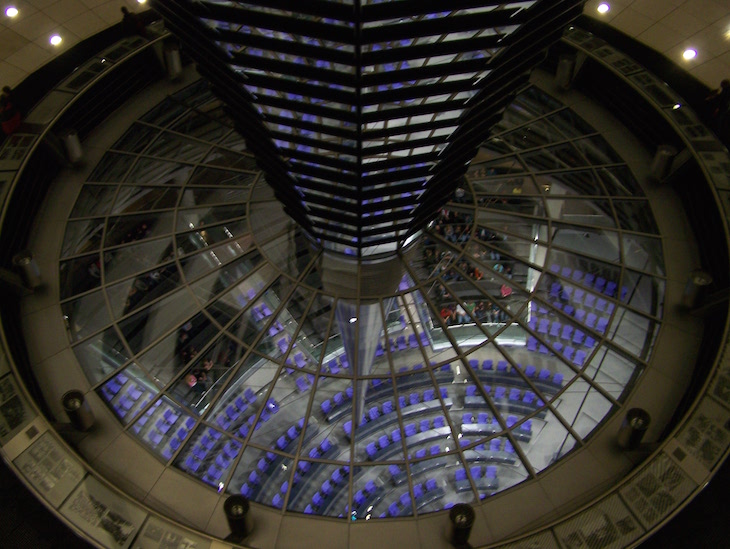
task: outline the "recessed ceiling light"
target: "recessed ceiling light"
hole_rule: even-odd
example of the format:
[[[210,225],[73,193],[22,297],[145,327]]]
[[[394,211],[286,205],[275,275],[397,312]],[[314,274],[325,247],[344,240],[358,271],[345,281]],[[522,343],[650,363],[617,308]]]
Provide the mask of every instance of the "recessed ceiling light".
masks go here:
[[[697,52],[695,49],[689,48],[684,51],[682,55],[685,60],[689,60],[693,59],[697,56]]]
[[[607,13],[610,9],[610,5],[606,3],[602,3],[598,5],[597,10],[599,13],[603,14]]]
[[[60,45],[62,41],[62,37],[57,34],[55,34],[51,36],[49,40],[52,45],[56,46]]]
[[[18,9],[12,6],[8,6],[5,11],[5,15],[8,17],[13,18],[17,16],[19,12]]]
[[[140,4],[145,4],[147,0],[138,0],[136,1]]]

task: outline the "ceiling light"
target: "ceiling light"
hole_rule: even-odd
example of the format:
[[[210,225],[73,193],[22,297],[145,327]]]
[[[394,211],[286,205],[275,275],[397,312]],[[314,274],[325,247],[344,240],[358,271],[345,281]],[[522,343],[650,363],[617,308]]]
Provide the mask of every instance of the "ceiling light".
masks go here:
[[[55,34],[51,36],[49,40],[52,45],[56,46],[60,45],[62,41],[62,37],[59,34]]]
[[[6,16],[12,18],[16,17],[19,14],[18,9],[12,6],[10,6],[6,8],[5,13]]]
[[[597,10],[599,13],[603,14],[607,13],[610,9],[610,5],[606,3],[602,3],[598,5]]]
[[[695,49],[689,48],[684,51],[682,55],[685,60],[689,60],[693,59],[697,56],[697,52]]]
[[[136,1],[140,4],[145,4],[147,0],[138,0]]]

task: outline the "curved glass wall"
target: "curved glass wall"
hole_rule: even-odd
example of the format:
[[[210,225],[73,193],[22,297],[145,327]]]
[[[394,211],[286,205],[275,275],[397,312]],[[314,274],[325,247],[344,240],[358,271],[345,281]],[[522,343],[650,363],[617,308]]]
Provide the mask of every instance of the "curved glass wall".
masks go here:
[[[572,450],[581,447],[626,394],[648,361],[660,327],[665,283],[661,241],[648,203],[630,170],[598,133],[563,104],[534,87],[519,95],[477,156],[452,199],[403,260],[404,275],[396,292],[362,300],[345,299],[324,289],[321,256],[285,214],[219,104],[201,81],[168,99],[134,123],[101,160],[82,189],[68,221],[60,261],[60,298],[74,352],[91,383],[132,435],[164,461],[220,491],[244,494],[254,501],[290,511],[354,519],[418,515],[483,498],[534,477]],[[359,376],[343,341],[357,349],[373,349],[372,366]]]

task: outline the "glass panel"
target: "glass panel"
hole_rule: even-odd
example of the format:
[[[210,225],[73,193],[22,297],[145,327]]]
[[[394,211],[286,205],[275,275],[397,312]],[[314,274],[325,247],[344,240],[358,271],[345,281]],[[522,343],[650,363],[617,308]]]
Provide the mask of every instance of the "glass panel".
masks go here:
[[[538,185],[543,192],[551,197],[555,195],[584,195],[603,196],[605,193],[602,186],[594,174],[593,170],[572,170],[567,172],[543,174],[537,175],[536,178]]]
[[[104,383],[97,391],[118,418],[125,424],[132,422],[136,416],[140,415],[143,411],[147,414],[147,406],[158,392],[154,385],[136,365],[131,364]]]
[[[140,153],[151,141],[159,131],[158,129],[145,124],[135,123],[125,133],[112,147],[112,149],[134,153]]]
[[[108,247],[154,238],[171,232],[174,213],[170,212],[160,212],[153,214],[142,214],[126,216],[110,217],[108,221],[108,225],[105,237],[105,246]]]
[[[91,383],[96,383],[117,369],[131,358],[114,328],[111,327],[73,347],[74,353],[85,374]]]
[[[244,173],[201,166],[197,168],[191,177],[188,185],[209,185],[207,186],[217,185],[234,186],[242,189],[249,186],[254,182],[256,175],[248,173]]]
[[[196,302],[190,298],[190,294],[186,289],[182,289],[125,319],[118,324],[131,349],[136,353],[146,347],[183,318],[191,316],[198,306]]]
[[[652,214],[648,201],[640,200],[620,200],[614,199],[613,202],[617,218],[623,228],[632,231],[654,234],[659,234],[659,232]]]
[[[125,181],[141,184],[176,185],[181,185],[186,181],[195,166],[190,165],[164,161],[152,158],[140,158]]]
[[[131,427],[131,431],[156,454],[167,461],[179,452],[184,451],[182,447],[189,438],[191,430],[195,424],[195,418],[187,413],[179,406],[167,398],[163,398],[155,401],[137,420]]]
[[[63,299],[85,292],[99,286],[101,273],[99,254],[94,252],[94,254],[71,260],[61,262],[59,267],[60,289],[60,297]]]
[[[103,292],[97,291],[74,300],[66,302],[61,306],[68,332],[69,338],[72,342],[82,339],[106,326],[110,323],[110,319]]]
[[[98,249],[100,245],[104,224],[104,218],[95,219],[80,221],[72,221],[67,223],[65,236],[61,251],[61,258],[93,251]]]
[[[130,245],[110,251],[104,252],[104,276],[107,283],[112,282],[136,273],[142,272],[160,264],[164,264],[173,258],[173,249],[170,237],[157,240]]]
[[[137,157],[131,155],[106,152],[87,180],[91,182],[122,182],[129,169]]]
[[[310,462],[309,467],[299,466],[295,468],[293,460],[272,450],[265,450],[252,447],[247,447],[233,473],[227,489],[229,493],[242,494],[252,501],[276,507],[282,508],[291,484],[291,493],[288,498],[287,509],[299,510],[299,494],[306,491],[311,485],[309,472],[316,476],[321,464],[314,468]],[[191,459],[178,465],[185,469],[192,470],[200,460],[193,455]],[[208,452],[201,452],[202,457]]]
[[[156,187],[138,187],[125,185],[121,187],[116,199],[112,213],[114,214],[131,213],[149,210],[168,209],[174,207],[177,203],[178,193],[178,189],[167,189]]]
[[[69,218],[77,218],[104,215],[108,213],[112,203],[112,200],[117,190],[117,185],[84,185],[77,199]]]
[[[653,238],[645,236],[623,233],[622,237],[623,247],[624,264],[629,267],[660,276],[665,276],[662,243],[659,238]]]
[[[142,274],[136,277],[114,285],[107,286],[106,290],[114,317],[118,318],[145,306],[154,300],[178,288],[180,281],[179,273],[176,265],[173,263]]]
[[[181,137],[164,131],[148,148],[146,154],[152,156],[175,159],[177,161],[194,163],[200,160],[209,149],[209,145]]]

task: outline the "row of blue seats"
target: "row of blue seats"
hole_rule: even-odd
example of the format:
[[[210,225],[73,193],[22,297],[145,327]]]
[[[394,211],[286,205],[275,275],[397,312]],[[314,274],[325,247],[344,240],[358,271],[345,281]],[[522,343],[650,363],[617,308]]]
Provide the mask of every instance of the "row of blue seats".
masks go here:
[[[415,501],[416,508],[421,508],[436,501],[444,496],[444,491],[438,487],[438,483],[434,479],[430,479],[424,484],[414,484],[413,497]],[[387,510],[379,515],[380,518],[385,518],[386,516],[395,517],[403,515],[409,515],[412,513],[413,505],[410,492],[405,492],[395,501],[389,504]]]
[[[586,287],[610,297],[615,297],[618,285],[615,281],[608,280],[601,276],[597,276],[592,273],[584,273],[578,269],[573,269],[568,266],[561,266],[557,264],[552,264],[549,269],[552,273],[581,284]],[[620,298],[623,302],[627,296],[628,288],[622,285]]]
[[[411,406],[416,406],[421,403],[436,402],[436,389],[431,388],[424,389],[422,393],[416,392],[411,392],[408,397],[402,396],[398,397],[398,403],[402,411]],[[361,427],[365,425],[369,422],[377,420],[380,416],[387,416],[395,413],[393,401],[388,400],[379,405],[372,406],[365,412],[360,423]],[[343,428],[347,437],[351,437],[352,427],[352,420],[349,420],[343,424]],[[440,394],[443,400],[448,399],[448,389],[445,387],[440,387]]]
[[[538,407],[542,407],[544,404],[542,400],[538,399],[534,391],[526,390],[523,395],[522,389],[514,387],[510,389],[508,394],[507,391],[508,387],[500,386],[496,386],[494,392],[493,397],[495,400],[506,399],[516,402],[522,402],[529,405],[535,404]],[[476,385],[470,385],[466,387],[465,396],[478,396],[478,391]],[[491,386],[486,384],[482,386],[487,394],[492,394]]]
[[[242,485],[239,492],[246,497],[253,497],[276,469],[275,465],[280,462],[281,456],[268,451],[265,456],[260,458],[255,469],[249,472],[247,479]],[[309,453],[309,457],[315,459],[330,457],[336,451],[336,447],[326,436],[316,447],[311,449]],[[306,461],[300,461],[294,474],[293,480],[293,484],[298,484],[302,477],[308,473],[312,468],[312,462]],[[279,489],[278,494],[285,494],[289,487],[288,480],[285,480]],[[299,425],[302,420],[296,424]]]
[[[541,368],[539,372],[534,365],[528,365],[523,369],[521,364],[517,364],[517,368],[523,371],[524,375],[532,380],[546,383],[541,386],[544,388],[547,382],[551,382],[555,387],[561,387],[564,378],[562,373],[558,372],[554,374],[549,368],[545,367]],[[497,362],[496,373],[505,375],[508,374],[514,375],[516,379],[520,379],[517,375],[516,369],[510,366],[506,360],[501,360]],[[492,359],[485,359],[481,365],[481,371],[490,373],[495,372]],[[469,359],[469,366],[476,372],[479,370],[479,361],[476,359]]]
[[[443,434],[450,435],[451,433],[443,416],[437,416],[432,419],[427,418],[422,420],[418,423],[410,423],[404,426],[403,434],[402,436],[400,428],[396,428],[388,435],[381,435],[376,442],[371,440],[366,446],[367,460],[375,460],[380,457],[384,450],[388,450],[391,444],[396,444],[396,453],[398,449],[398,444],[404,434],[406,439],[414,437],[421,433],[432,435],[439,438]],[[430,438],[418,442],[427,442]]]
[[[478,413],[476,417],[472,412],[467,412],[462,415],[462,432],[467,433],[469,432],[468,426],[476,424],[477,425],[491,425],[501,429],[499,422],[496,416],[492,416],[485,412]],[[519,430],[525,433],[532,433],[532,419],[527,419],[520,425]],[[505,422],[508,428],[512,428],[520,419],[514,415],[509,415],[505,418]]]
[[[563,285],[558,282],[553,282],[547,295],[551,298],[556,300],[551,303],[556,308],[562,310],[571,316],[575,310],[579,308],[595,311],[609,315],[614,311],[616,305],[611,301],[597,296],[590,292],[586,292],[580,288],[574,288],[568,285]],[[571,309],[565,310],[569,305]]]
[[[539,313],[533,315],[528,324],[530,328],[543,335],[563,339],[570,342],[574,336],[581,339],[586,335],[579,335],[583,332],[568,322],[562,323],[558,320],[554,320],[551,322],[549,318],[543,318]],[[594,313],[587,313],[582,309],[571,311],[567,310],[569,306],[565,306],[562,310],[568,314],[574,316],[575,320],[590,329],[602,335],[606,332],[610,320],[609,316],[598,316]],[[579,332],[579,334],[574,334],[574,331]]]
[[[390,338],[388,343],[391,353],[402,351],[409,349],[417,349],[419,346],[419,339],[423,347],[428,347],[428,337],[425,332],[421,332],[419,337],[412,333],[409,336],[407,340],[404,334],[399,336],[395,339]],[[376,348],[375,357],[383,357],[386,349],[382,342],[379,342]]]
[[[539,343],[537,339],[532,336],[530,336],[526,347],[528,351],[536,352],[550,356],[554,356],[560,354],[565,357],[566,360],[571,362],[579,368],[583,366],[587,357],[587,353],[582,349],[577,350],[571,346],[565,346],[560,342],[551,342],[549,347]]]

